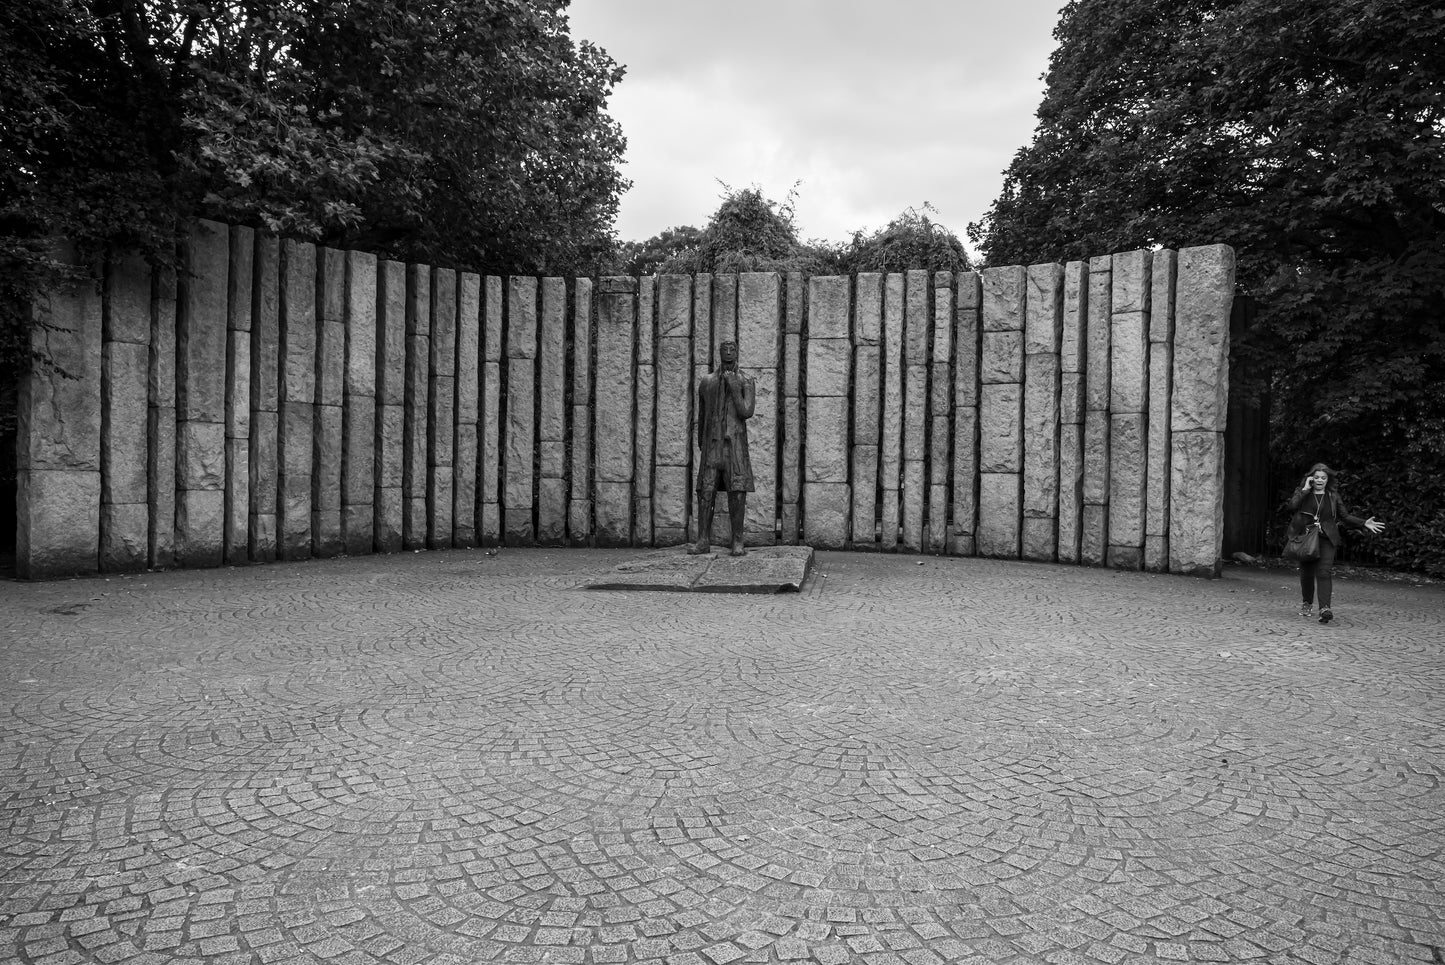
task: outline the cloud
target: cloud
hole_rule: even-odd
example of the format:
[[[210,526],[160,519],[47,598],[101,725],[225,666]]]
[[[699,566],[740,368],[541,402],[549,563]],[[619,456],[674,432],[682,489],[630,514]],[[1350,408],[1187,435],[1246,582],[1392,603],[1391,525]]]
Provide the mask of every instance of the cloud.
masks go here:
[[[575,0],[570,9],[573,37],[593,40],[629,69],[608,107],[630,140],[625,171],[635,186],[624,198],[617,228],[623,238],[644,238],[675,224],[702,224],[718,204],[720,179],[738,188],[756,184],[778,201],[801,179],[797,208],[799,228],[806,237],[843,240],[852,229],[880,227],[905,208],[932,201],[946,225],[958,232],[984,213],[1002,185],[1001,173],[1016,150],[1030,140],[1058,12],[1052,0],[1024,0],[1002,8],[969,0],[896,0],[886,8],[856,0],[736,0],[725,8],[678,0]]]

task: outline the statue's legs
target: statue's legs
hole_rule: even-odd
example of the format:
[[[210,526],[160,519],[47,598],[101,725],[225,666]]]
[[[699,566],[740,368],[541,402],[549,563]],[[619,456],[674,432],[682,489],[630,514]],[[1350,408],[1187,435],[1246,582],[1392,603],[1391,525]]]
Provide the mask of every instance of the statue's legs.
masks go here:
[[[687,549],[690,555],[708,554],[711,549],[711,534],[714,516],[714,505],[715,493],[698,490],[698,538],[696,544]]]
[[[728,496],[731,534],[731,555],[736,557],[746,555],[746,551],[743,541],[746,501],[747,496],[746,492],[729,492]]]

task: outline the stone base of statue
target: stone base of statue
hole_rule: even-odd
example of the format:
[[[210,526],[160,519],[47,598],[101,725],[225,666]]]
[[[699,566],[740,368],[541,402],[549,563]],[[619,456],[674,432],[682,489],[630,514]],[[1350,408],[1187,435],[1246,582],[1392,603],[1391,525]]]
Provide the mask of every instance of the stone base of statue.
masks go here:
[[[805,546],[770,546],[751,548],[746,556],[732,557],[725,546],[708,553],[692,555],[674,549],[648,552],[587,583],[587,589],[612,590],[653,590],[691,592],[773,594],[800,591],[810,574],[814,549]]]

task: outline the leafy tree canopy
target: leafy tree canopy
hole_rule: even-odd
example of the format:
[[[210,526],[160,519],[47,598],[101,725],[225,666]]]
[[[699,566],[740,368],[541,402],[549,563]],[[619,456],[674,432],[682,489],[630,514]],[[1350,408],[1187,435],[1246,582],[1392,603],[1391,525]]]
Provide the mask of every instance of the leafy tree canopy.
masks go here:
[[[846,273],[869,272],[897,272],[913,269],[926,269],[936,271],[962,271],[971,267],[964,246],[955,234],[929,217],[933,207],[925,201],[922,211],[909,207],[885,227],[869,234],[855,232],[850,242],[838,249],[842,265]]]
[[[12,297],[35,290],[52,269],[43,255],[47,236],[65,236],[92,248],[111,242],[135,245],[160,260],[172,249],[176,225],[198,214],[405,259],[500,272],[584,271],[612,246],[611,227],[625,182],[616,169],[626,143],[604,105],[623,72],[601,49],[569,38],[565,0],[283,0],[238,4],[214,0],[28,0],[0,5],[0,274],[11,288],[9,338],[24,337]]]
[[[1034,141],[1014,156],[1000,197],[969,233],[992,264],[1059,260],[1133,248],[1226,242],[1238,250],[1241,288],[1259,299],[1259,320],[1243,350],[1268,366],[1273,376],[1276,455],[1290,467],[1320,458],[1370,462],[1387,474],[1399,453],[1420,450],[1419,429],[1440,424],[1445,411],[1445,330],[1445,9],[1413,0],[1073,0],[1062,12]],[[1435,453],[1433,503],[1440,506],[1445,438],[1435,437],[1424,448]]]
[[[962,243],[955,234],[928,217],[934,209],[925,202],[922,209],[908,208],[884,228],[868,233],[856,230],[848,242],[800,241],[795,218],[796,184],[782,203],[766,198],[759,187],[737,190],[725,185],[720,205],[703,229],[688,226],[671,228],[644,242],[629,242],[622,245],[614,269],[631,274],[755,271],[800,271],[811,274],[849,274],[859,272],[893,272],[911,269],[964,270],[970,266]]]

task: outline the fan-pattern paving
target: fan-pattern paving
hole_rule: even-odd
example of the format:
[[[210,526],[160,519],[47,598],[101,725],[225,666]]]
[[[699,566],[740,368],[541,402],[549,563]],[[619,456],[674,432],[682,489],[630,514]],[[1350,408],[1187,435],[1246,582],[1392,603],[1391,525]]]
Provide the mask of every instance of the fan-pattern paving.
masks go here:
[[[823,554],[802,595],[775,597],[586,592],[581,584],[625,558],[624,551],[504,551],[495,557],[474,551],[0,586],[0,766],[0,959],[33,965],[170,961],[352,963],[840,963],[1433,962],[1445,940],[1445,714],[1445,597],[1437,587],[1345,582],[1337,621],[1327,628],[1295,617],[1290,574],[1249,570],[1218,581],[966,559]]]

